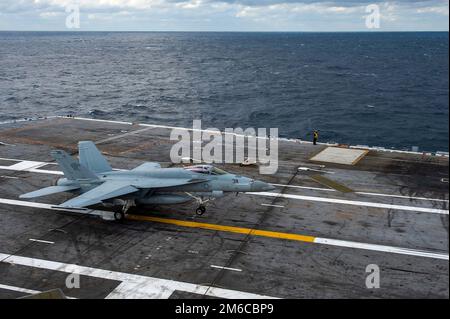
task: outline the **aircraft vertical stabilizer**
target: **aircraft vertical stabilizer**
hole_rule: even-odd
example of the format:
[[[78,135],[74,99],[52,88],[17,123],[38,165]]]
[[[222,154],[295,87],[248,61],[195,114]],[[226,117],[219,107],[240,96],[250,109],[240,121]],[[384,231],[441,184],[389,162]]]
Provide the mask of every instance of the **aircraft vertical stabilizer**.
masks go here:
[[[101,154],[93,142],[89,141],[81,141],[78,143],[79,153],[79,160],[80,164],[92,171],[96,173],[99,173],[111,171],[112,169],[107,161]]]
[[[50,152],[51,156],[57,161],[67,179],[71,180],[86,179],[97,180],[98,178],[94,173],[81,164],[79,163],[68,154],[64,151],[60,150],[55,150]]]

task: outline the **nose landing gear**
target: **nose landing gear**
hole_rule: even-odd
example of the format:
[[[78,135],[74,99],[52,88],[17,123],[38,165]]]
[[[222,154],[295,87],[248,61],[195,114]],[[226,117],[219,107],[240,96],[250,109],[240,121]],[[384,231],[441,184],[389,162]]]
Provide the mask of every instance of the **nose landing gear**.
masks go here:
[[[206,212],[206,208],[205,205],[201,204],[200,204],[198,208],[196,210],[196,214],[200,216],[204,214]]]
[[[195,196],[187,192],[186,193],[186,194],[193,198],[199,205],[197,209],[196,210],[196,215],[200,216],[204,214],[206,211],[206,203],[215,198],[204,199],[204,197],[202,196]]]

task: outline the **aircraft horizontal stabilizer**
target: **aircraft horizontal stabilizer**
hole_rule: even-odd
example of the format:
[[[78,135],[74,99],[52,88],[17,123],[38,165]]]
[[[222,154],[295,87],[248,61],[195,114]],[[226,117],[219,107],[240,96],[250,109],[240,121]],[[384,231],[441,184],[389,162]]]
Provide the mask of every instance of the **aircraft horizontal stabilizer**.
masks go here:
[[[19,197],[22,198],[34,198],[53,194],[75,190],[81,188],[78,186],[73,185],[75,186],[52,186],[40,189],[35,191],[20,195]]]
[[[61,207],[85,207],[96,204],[100,203],[105,200],[129,194],[138,191],[138,189],[130,185],[129,182],[120,182],[108,181],[104,183],[79,196],[69,200],[59,205]]]

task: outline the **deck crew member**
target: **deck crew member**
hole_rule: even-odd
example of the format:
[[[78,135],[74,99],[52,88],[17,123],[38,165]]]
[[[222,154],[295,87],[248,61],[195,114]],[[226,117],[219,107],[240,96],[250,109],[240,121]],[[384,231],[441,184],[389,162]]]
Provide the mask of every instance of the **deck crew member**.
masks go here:
[[[317,130],[314,130],[313,135],[313,144],[316,145],[317,145],[317,143],[319,135]]]

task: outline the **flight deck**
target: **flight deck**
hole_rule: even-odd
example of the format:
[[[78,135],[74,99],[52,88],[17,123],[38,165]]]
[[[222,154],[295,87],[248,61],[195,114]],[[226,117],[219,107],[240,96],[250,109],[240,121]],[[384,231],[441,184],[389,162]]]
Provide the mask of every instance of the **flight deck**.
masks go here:
[[[206,214],[197,216],[195,203],[161,206],[141,206],[132,209],[123,221],[115,221],[107,209],[100,207],[85,210],[61,209],[57,205],[71,198],[71,194],[65,193],[29,200],[19,199],[19,195],[54,184],[63,174],[49,154],[51,150],[62,149],[76,157],[78,141],[92,140],[115,169],[131,169],[147,161],[160,162],[162,167],[182,167],[170,161],[170,150],[175,141],[169,140],[170,126],[76,118],[54,117],[0,124],[0,298],[18,298],[31,294],[58,288],[69,298],[449,298],[449,192],[448,188],[449,158],[447,154],[425,154],[360,147],[320,144],[315,146],[308,142],[279,139],[279,168],[275,175],[260,175],[257,165],[215,164],[226,171],[271,183],[276,189],[270,192],[230,194],[209,203]],[[368,279],[374,269],[379,269],[379,288],[371,286]]]

